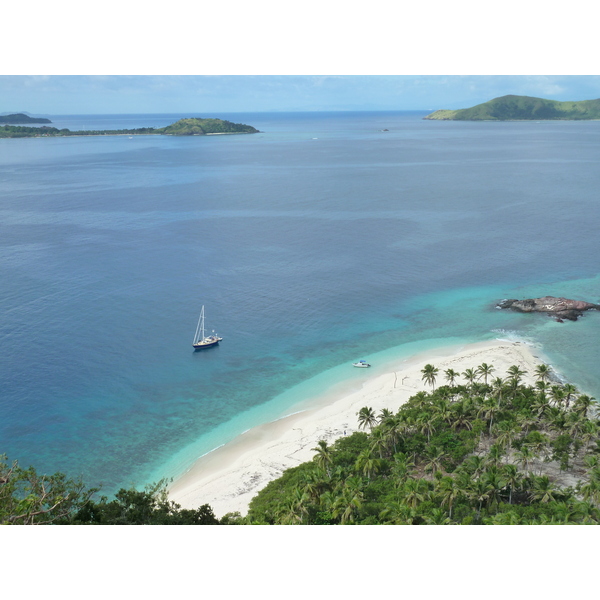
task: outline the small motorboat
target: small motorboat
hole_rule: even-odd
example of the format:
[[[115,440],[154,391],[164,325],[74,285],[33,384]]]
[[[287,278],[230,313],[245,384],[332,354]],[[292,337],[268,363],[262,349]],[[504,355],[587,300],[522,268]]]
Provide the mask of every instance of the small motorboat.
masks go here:
[[[353,366],[359,368],[367,368],[371,366],[370,364],[363,360],[361,360],[356,363],[353,363]]]

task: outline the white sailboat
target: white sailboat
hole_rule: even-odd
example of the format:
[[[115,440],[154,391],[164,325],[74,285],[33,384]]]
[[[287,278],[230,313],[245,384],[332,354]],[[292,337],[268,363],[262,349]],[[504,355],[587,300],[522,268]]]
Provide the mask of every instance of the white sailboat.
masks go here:
[[[204,308],[203,304],[201,311],[196,331],[194,337],[193,346],[195,350],[199,350],[217,345],[222,339],[222,338],[215,334],[214,329],[211,335],[207,336],[205,334],[205,330],[204,325],[205,321]]]

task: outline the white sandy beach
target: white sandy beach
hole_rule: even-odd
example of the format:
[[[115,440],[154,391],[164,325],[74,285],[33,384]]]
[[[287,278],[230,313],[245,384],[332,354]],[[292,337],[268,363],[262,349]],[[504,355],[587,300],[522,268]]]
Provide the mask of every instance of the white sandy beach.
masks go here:
[[[495,340],[476,344],[442,348],[419,355],[392,365],[388,373],[368,379],[360,390],[349,393],[337,392],[319,399],[319,404],[304,411],[255,428],[198,460],[191,469],[172,484],[169,491],[170,498],[185,508],[195,508],[205,503],[210,504],[218,518],[230,512],[247,513],[249,503],[255,494],[289,468],[312,459],[318,440],[325,440],[330,444],[340,437],[358,430],[357,412],[364,406],[370,406],[377,414],[384,407],[394,412],[413,395],[419,391],[432,389],[422,380],[421,368],[429,362],[439,369],[437,385],[445,383],[444,370],[451,368],[461,373],[470,368],[476,369],[482,362],[494,366],[492,377],[505,377],[508,368],[514,364],[527,372],[522,381],[532,384],[535,367],[544,362],[535,349],[521,342]]]

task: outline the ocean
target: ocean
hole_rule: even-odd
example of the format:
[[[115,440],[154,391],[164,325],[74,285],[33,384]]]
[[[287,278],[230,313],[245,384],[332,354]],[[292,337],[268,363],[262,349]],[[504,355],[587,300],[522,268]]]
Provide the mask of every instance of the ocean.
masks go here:
[[[600,398],[600,312],[588,312],[577,322],[558,323],[542,315],[523,315],[495,309],[498,299],[553,295],[600,302],[598,255],[600,122],[439,122],[422,120],[426,112],[341,112],[168,115],[92,115],[50,116],[54,126],[71,130],[162,127],[184,116],[212,116],[255,126],[261,134],[194,137],[137,136],[1,139],[0,147],[0,453],[43,472],[65,472],[110,495],[121,487],[137,487],[181,474],[199,457],[255,426],[294,411],[301,402],[346,379],[357,386],[391,361],[429,348],[498,338],[519,340],[538,346],[551,364],[584,392]],[[225,338],[218,347],[194,353],[191,343],[203,304],[208,328]],[[372,370],[353,369],[350,364],[361,358],[373,363]]]

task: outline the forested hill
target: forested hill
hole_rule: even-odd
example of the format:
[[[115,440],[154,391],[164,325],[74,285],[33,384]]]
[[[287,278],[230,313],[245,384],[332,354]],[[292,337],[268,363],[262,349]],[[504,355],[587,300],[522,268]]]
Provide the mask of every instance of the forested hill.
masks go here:
[[[258,130],[251,126],[242,124],[238,124],[225,120],[210,118],[189,118],[182,119],[173,124],[161,129],[156,130],[157,133],[172,135],[200,135],[215,134],[238,133],[258,133]]]
[[[600,119],[600,99],[580,101],[558,101],[526,96],[506,95],[466,109],[452,110],[438,110],[428,115],[423,119],[434,120],[502,121],[513,120],[587,120]]]
[[[19,125],[8,125],[0,126],[0,138],[29,137],[55,137],[78,136],[119,135],[175,135],[180,136],[255,133],[260,132],[255,128],[248,125],[235,123],[215,118],[186,118],[163,128],[145,128],[114,130],[71,131],[67,129],[61,129],[46,126],[38,127],[30,127]]]
[[[21,113],[16,113],[18,114],[2,115],[0,117],[0,123],[13,124],[34,124],[51,123],[51,120],[44,118],[32,118],[25,114]]]

